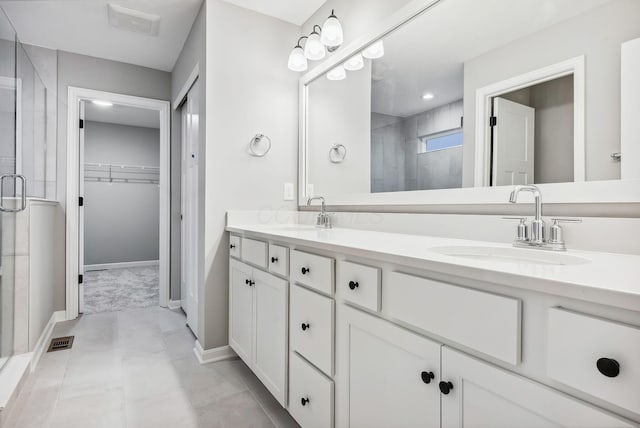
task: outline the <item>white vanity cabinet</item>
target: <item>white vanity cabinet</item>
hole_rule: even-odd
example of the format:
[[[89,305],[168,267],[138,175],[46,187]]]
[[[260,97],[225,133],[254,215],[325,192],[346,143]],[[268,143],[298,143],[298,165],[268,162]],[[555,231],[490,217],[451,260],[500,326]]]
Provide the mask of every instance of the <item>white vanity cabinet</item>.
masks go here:
[[[267,388],[282,405],[286,405],[288,354],[287,334],[288,308],[288,282],[238,261],[231,259],[230,264],[230,304],[229,343],[232,348],[254,372]]]
[[[477,427],[508,428],[544,428],[548,427],[603,428],[631,427],[635,425],[610,415],[587,404],[542,385],[446,347],[442,349],[442,382],[449,383],[451,387],[446,394],[442,393],[442,428],[473,428]]]

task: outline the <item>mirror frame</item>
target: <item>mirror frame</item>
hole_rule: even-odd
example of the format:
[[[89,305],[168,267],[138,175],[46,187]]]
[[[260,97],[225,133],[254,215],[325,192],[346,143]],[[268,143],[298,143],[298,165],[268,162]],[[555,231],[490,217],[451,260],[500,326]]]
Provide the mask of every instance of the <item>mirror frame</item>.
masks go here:
[[[308,87],[315,79],[320,78],[328,71],[379,39],[384,37],[441,2],[447,0],[413,0],[362,36],[340,49],[334,54],[299,78],[299,134],[298,205],[301,208],[306,205],[308,176],[307,144],[308,138],[307,127],[308,95]],[[512,186],[497,186],[495,187],[466,187],[454,189],[443,189],[335,195],[314,195],[327,197],[327,204],[336,209],[352,207],[377,206],[474,205],[498,205],[507,203]],[[623,204],[640,202],[640,178],[628,179],[539,184],[545,203],[558,204]],[[621,171],[624,164],[635,165],[640,169],[640,150],[621,158]],[[476,171],[474,171],[474,183],[480,181]],[[478,144],[476,143],[476,159],[478,156]],[[584,172],[584,154],[581,160]],[[477,159],[473,165],[477,167]],[[476,130],[472,130],[476,136]]]

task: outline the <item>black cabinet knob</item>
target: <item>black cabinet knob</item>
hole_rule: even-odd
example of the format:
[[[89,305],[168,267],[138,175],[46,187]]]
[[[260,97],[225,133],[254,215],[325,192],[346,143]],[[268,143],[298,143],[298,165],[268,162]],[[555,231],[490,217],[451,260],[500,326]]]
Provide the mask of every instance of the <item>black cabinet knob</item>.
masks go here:
[[[232,244],[230,245],[230,249],[232,249],[236,248],[236,245]]]
[[[250,280],[248,279],[246,279],[245,282],[245,284],[249,285],[250,284]]]
[[[421,377],[422,381],[426,384],[429,384],[435,377],[434,373],[432,372],[422,371],[421,373]]]
[[[310,328],[310,324],[308,323],[302,323],[301,326],[302,330],[305,331]]]
[[[352,290],[356,290],[354,289],[359,287],[359,283],[358,282],[350,281],[349,284],[349,288]]]
[[[306,406],[306,404],[310,402],[309,398],[304,397],[302,398],[301,399],[301,404],[302,406]]]
[[[603,375],[607,377],[613,378],[618,376],[620,372],[620,366],[618,362],[614,359],[608,358],[602,358],[598,359],[596,365],[599,372]]]
[[[439,382],[439,388],[441,392],[441,393],[446,395],[450,393],[450,392],[453,388],[453,386],[452,382],[448,381],[447,382],[443,381]]]
[[[301,272],[304,276],[305,275],[310,272],[310,269],[305,267],[304,266],[301,270]]]
[[[271,263],[275,263],[279,260],[278,259],[277,257],[271,257]]]
[[[250,285],[248,286],[252,286],[256,283],[254,281],[247,279],[245,280],[245,284]]]

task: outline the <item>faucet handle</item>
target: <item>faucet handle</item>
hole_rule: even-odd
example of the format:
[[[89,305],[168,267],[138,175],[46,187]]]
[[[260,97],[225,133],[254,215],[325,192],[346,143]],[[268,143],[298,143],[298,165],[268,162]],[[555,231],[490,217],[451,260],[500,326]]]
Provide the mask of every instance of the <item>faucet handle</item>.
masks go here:
[[[562,228],[559,223],[581,223],[582,221],[581,219],[559,218],[552,218],[553,223],[550,229],[550,237],[548,242],[551,244],[564,245],[563,232]]]
[[[517,227],[517,232],[516,241],[524,242],[529,240],[528,227],[526,223],[526,217],[502,217],[502,219],[513,220],[519,220],[520,222]]]
[[[551,220],[555,223],[553,224],[564,223],[581,223],[582,221],[582,219],[572,218],[552,218]]]

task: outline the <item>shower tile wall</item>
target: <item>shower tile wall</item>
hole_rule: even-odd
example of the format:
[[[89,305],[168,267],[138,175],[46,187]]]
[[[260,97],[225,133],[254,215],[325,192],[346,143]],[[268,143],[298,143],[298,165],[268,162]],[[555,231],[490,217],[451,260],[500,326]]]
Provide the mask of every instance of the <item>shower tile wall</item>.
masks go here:
[[[443,106],[405,118],[372,113],[372,150],[371,154],[372,170],[371,192],[381,192],[462,187],[462,148],[456,148],[427,153],[419,153],[420,137],[459,128],[463,111],[463,101],[459,100]]]

